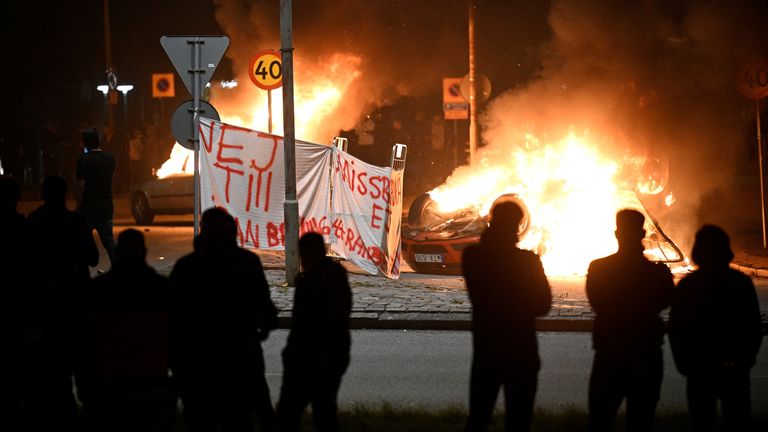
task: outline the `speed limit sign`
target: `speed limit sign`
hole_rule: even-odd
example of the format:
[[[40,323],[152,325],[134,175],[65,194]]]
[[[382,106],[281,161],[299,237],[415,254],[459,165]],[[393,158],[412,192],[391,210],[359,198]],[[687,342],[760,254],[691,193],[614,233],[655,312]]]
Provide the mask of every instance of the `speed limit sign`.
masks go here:
[[[753,99],[759,99],[768,96],[768,63],[764,60],[753,60],[744,67],[740,73],[738,80],[738,87],[744,96]]]
[[[282,85],[282,65],[280,52],[277,50],[265,50],[256,54],[250,64],[249,73],[250,78],[255,85],[264,90],[270,90],[278,88]]]

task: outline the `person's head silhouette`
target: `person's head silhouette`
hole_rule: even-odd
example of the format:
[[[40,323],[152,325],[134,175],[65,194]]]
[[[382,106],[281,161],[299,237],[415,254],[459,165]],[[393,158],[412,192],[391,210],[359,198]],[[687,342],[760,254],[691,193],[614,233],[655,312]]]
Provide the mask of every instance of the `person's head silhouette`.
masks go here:
[[[98,132],[96,128],[88,128],[82,131],[82,140],[85,147],[89,150],[91,150],[99,148],[101,139]]]
[[[310,232],[303,235],[299,240],[299,250],[302,266],[305,271],[309,269],[321,261],[326,254],[324,239],[321,234],[314,232]]]
[[[141,232],[135,229],[127,229],[118,234],[117,244],[115,250],[119,263],[124,264],[138,264],[145,263],[147,251],[146,249],[144,236]]]
[[[205,211],[202,216],[200,236],[200,245],[204,248],[212,248],[217,249],[237,246],[237,226],[233,217],[222,208],[215,207]]]
[[[13,179],[9,177],[0,177],[0,210],[4,213],[11,213],[16,211],[17,205],[21,197],[21,189],[18,183]]]
[[[491,208],[489,220],[489,228],[494,234],[506,239],[513,239],[517,241],[521,222],[524,216],[523,208],[515,202],[511,201],[502,201],[497,203]]]
[[[697,232],[695,236],[695,240],[691,255],[693,262],[703,269],[727,267],[734,256],[730,246],[730,241],[729,237],[725,231],[719,227],[714,225],[703,225]]]
[[[45,204],[47,205],[59,207],[66,206],[67,183],[64,178],[56,176],[50,176],[45,179],[42,185],[41,192],[41,197]]]
[[[646,233],[644,227],[645,218],[643,214],[637,210],[625,209],[619,211],[616,215],[616,228],[615,235],[618,241],[620,251],[633,250],[643,250],[642,240]]]

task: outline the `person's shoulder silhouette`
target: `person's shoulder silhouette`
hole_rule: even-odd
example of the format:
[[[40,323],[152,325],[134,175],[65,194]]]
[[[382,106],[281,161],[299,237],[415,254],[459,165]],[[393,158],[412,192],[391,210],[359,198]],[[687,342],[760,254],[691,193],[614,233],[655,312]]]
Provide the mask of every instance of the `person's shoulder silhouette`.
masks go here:
[[[308,403],[312,403],[313,421],[317,430],[339,431],[336,400],[342,377],[349,363],[350,338],[349,321],[352,304],[352,295],[345,268],[327,257],[323,236],[318,233],[310,232],[302,236],[299,241],[299,249],[303,271],[296,279],[291,327],[286,347],[283,352],[283,379],[278,409],[280,431],[298,431],[303,411]]]
[[[134,229],[127,229],[119,234],[116,249],[116,261],[109,271],[95,279],[83,299],[84,309],[81,320],[81,351],[77,376],[78,394],[84,405],[89,424],[106,429],[125,430],[140,430],[150,427],[170,429],[175,397],[172,393],[168,373],[170,362],[170,293],[167,280],[146,264],[146,249],[143,233]],[[120,426],[114,424],[114,418],[121,418]]]
[[[749,430],[751,412],[749,369],[754,366],[762,340],[762,329],[759,305],[754,285],[750,277],[728,266],[734,256],[727,233],[718,226],[704,225],[697,231],[691,257],[698,268],[680,281],[670,312],[669,337],[673,355],[678,371],[687,377],[687,394],[692,430],[705,430],[717,421],[717,401],[719,400],[727,430]]]
[[[30,213],[29,218],[30,224],[37,241],[36,245],[45,253],[51,256],[55,255],[64,262],[73,262],[82,269],[98,264],[98,250],[85,220],[81,215],[68,209],[66,201],[67,191],[67,184],[65,178],[54,176],[45,178],[41,190],[41,196],[43,203],[40,207]]]
[[[184,415],[191,424],[216,425],[236,424],[242,422],[250,428],[251,410],[256,409],[263,430],[273,430],[274,416],[267,384],[264,377],[264,363],[261,343],[277,325],[277,311],[270,298],[269,286],[258,255],[237,246],[237,222],[222,208],[211,208],[203,213],[200,235],[194,241],[194,251],[178,260],[170,276],[173,293],[172,345],[173,349],[172,365],[174,378],[185,407]]]
[[[472,307],[473,356],[471,369],[469,414],[466,431],[485,431],[489,425],[499,390],[502,386],[505,394],[506,430],[529,430],[531,424],[540,362],[536,337],[535,317],[546,315],[551,306],[551,290],[538,255],[517,247],[521,223],[525,215],[522,207],[512,200],[502,200],[491,207],[489,227],[483,232],[479,244],[466,248],[462,257],[462,268]]]

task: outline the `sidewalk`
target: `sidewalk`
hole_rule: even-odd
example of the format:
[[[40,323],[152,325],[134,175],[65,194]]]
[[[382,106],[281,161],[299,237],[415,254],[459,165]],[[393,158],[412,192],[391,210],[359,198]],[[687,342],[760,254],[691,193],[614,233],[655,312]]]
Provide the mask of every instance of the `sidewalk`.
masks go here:
[[[763,277],[768,278],[768,249],[762,248],[762,236],[760,234],[732,240],[732,247],[735,257],[732,263],[733,267],[751,276]]]
[[[354,301],[352,316],[352,327],[359,329],[469,330],[471,323],[471,306],[462,278],[415,274],[407,267],[398,281],[356,273],[356,269],[345,262],[348,268],[350,283],[353,289]],[[571,332],[591,332],[594,315],[585,296],[573,296],[573,290],[558,289],[559,285],[566,283],[577,286],[577,292],[583,288],[583,278],[557,279],[550,278],[553,289],[552,307],[548,315],[537,320],[537,330],[542,331]],[[293,288],[281,286],[285,280],[282,256],[276,253],[268,254],[260,253],[266,269],[267,277],[272,288],[272,298],[280,311],[281,327],[289,327],[293,294]],[[761,249],[761,239],[750,238],[734,241],[733,249],[736,256],[733,263],[734,267],[752,276],[768,277],[768,250]],[[761,304],[764,334],[768,334],[768,293],[762,292]],[[667,318],[666,312],[662,315]]]
[[[359,329],[469,330],[471,323],[471,308],[462,277],[414,274],[403,261],[401,279],[395,280],[365,275],[348,263],[344,263],[348,270],[354,297],[351,327]],[[548,316],[536,320],[539,331],[580,332],[591,331],[594,316],[583,292],[583,278],[550,278],[553,289],[553,304]],[[271,288],[272,298],[279,310],[280,326],[284,328],[289,327],[294,289],[285,286],[284,258],[282,252],[259,251]],[[731,239],[735,257],[732,266],[751,276],[768,278],[768,250],[762,249],[762,239],[760,234]],[[189,251],[191,244],[191,227],[172,228],[183,232],[182,239],[190,238],[189,246],[184,239],[183,245],[164,252],[160,260],[150,259],[150,264],[162,274],[169,275],[176,259]],[[122,220],[116,227],[116,233],[123,229],[133,226],[127,199],[116,199],[116,220]],[[768,334],[768,293],[765,288],[760,288],[759,293],[765,333]],[[156,227],[144,227],[149,251],[157,251],[160,245],[154,244],[150,232],[158,231]],[[40,203],[22,202],[19,210],[26,213],[36,207]]]

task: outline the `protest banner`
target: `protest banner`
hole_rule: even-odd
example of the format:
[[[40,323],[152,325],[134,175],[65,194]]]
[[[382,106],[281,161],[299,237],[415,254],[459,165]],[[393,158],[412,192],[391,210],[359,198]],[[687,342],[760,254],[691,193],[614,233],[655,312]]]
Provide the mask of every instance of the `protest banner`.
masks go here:
[[[321,233],[333,252],[369,273],[399,278],[401,212],[402,208],[402,171],[371,165],[333,147],[296,140],[296,169],[300,224],[300,235],[312,231]],[[285,176],[283,160],[283,137],[202,118],[200,122],[202,208],[223,207],[235,218],[238,226],[239,240],[242,247],[258,249],[285,249],[285,228],[283,210]]]

